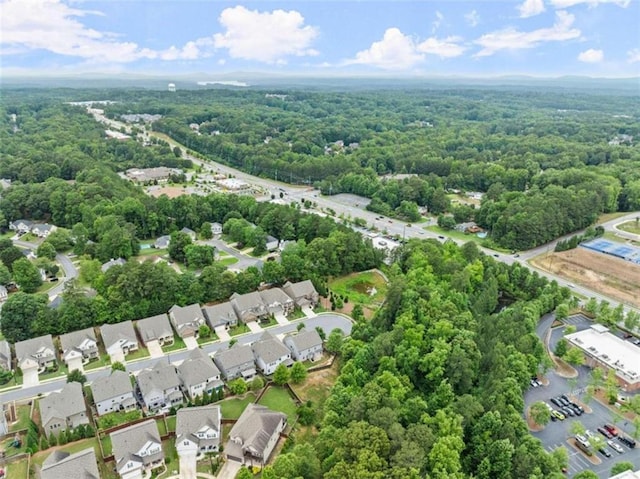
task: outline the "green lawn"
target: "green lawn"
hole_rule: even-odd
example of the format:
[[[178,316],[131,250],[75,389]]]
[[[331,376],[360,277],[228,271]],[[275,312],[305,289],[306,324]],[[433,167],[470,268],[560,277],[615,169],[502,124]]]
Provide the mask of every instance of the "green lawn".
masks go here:
[[[635,220],[633,221],[629,221],[617,226],[619,228],[618,229],[632,233],[640,235],[640,222],[636,222]]]
[[[165,436],[167,433],[167,427],[165,422],[163,418],[158,418],[157,420],[156,418],[156,423],[160,436]]]
[[[106,434],[101,437],[100,441],[102,445],[102,450],[105,457],[111,455],[112,453],[112,446],[111,439],[110,435]]]
[[[10,426],[9,429],[11,431],[16,431],[25,429],[29,426],[31,406],[26,404],[24,405],[17,405],[17,411],[18,421]]]
[[[85,371],[89,371],[107,366],[109,365],[109,359],[108,355],[100,355],[98,359],[92,361],[85,365],[84,364],[84,369]]]
[[[114,412],[100,416],[97,420],[97,425],[99,429],[108,429],[115,426],[122,424],[128,423],[142,417],[142,413],[138,409],[133,411],[125,412]]]
[[[186,347],[186,346],[183,340],[183,339],[176,335],[174,335],[174,341],[171,345],[165,346],[162,347],[163,352],[170,352],[179,350],[187,348]]]
[[[169,432],[175,432],[176,428],[176,417],[175,415],[173,416],[168,416],[166,417],[167,427]]]
[[[219,404],[221,408],[222,413],[222,417],[226,419],[238,419],[248,404],[255,401],[255,395],[252,393],[248,393],[244,398],[231,398],[223,400],[216,404]]]
[[[219,339],[217,335],[212,331],[211,330],[211,334],[207,337],[199,337],[197,338],[197,342],[200,346],[201,345],[207,344],[218,340]]]
[[[127,362],[147,357],[149,356],[148,348],[140,347],[137,351],[131,353],[126,356],[126,360]]]
[[[267,321],[260,321],[259,325],[263,328],[265,328],[276,325],[278,324],[275,318],[276,317],[269,317]]]
[[[11,463],[7,465],[7,477],[13,479],[28,479],[28,464],[26,459],[20,461]]]
[[[296,413],[296,406],[293,399],[287,390],[281,387],[271,385],[259,401],[259,404],[266,406],[273,410],[282,412],[287,414],[289,423],[295,419]]]
[[[378,272],[369,271],[371,272],[356,273],[334,279],[329,282],[329,289],[340,296],[347,297],[350,303],[359,303],[363,305],[369,305],[382,302],[386,296],[387,286],[382,276]]]
[[[162,447],[165,456],[166,472],[158,476],[158,479],[175,475],[174,471],[178,471],[179,467],[179,461],[176,449],[175,448],[175,438],[171,438],[166,440],[162,441]]]
[[[17,448],[9,445],[14,441],[15,435],[10,435],[0,443],[0,450],[4,451],[5,456],[9,457],[26,452],[26,437],[23,435],[21,435],[21,440],[22,442],[21,447]]]
[[[445,230],[436,225],[432,225],[424,228],[424,229],[443,235],[443,236],[461,240],[467,242],[472,241],[483,247],[508,254],[511,251],[498,246],[489,239],[487,238],[480,238],[475,234],[465,233],[454,230]]]
[[[306,316],[304,313],[300,308],[296,307],[292,313],[287,316],[287,320],[292,321],[298,319],[305,318]]]
[[[66,366],[62,364],[59,364],[57,370],[55,371],[44,373],[39,375],[40,382],[41,382],[48,379],[56,378],[62,376],[66,376],[68,372]]]
[[[249,327],[245,324],[244,323],[240,323],[235,327],[230,328],[228,332],[230,336],[234,336],[239,335],[250,332],[250,331]]]
[[[14,373],[12,379],[8,382],[0,386],[0,391],[7,389],[15,388],[21,385],[22,385],[23,379],[23,378],[22,374],[18,373]]]
[[[237,263],[238,261],[239,260],[235,257],[231,256],[224,258],[217,261],[217,262],[226,267],[230,266]]]

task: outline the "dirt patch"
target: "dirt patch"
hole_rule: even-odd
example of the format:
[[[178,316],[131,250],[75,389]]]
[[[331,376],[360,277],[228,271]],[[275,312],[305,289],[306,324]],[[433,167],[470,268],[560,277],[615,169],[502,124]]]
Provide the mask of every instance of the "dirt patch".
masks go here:
[[[159,197],[166,194],[169,198],[174,198],[190,193],[186,189],[181,187],[163,186],[164,187],[153,188],[148,190],[148,195],[155,197]]]
[[[532,264],[539,268],[585,286],[593,290],[621,301],[640,307],[640,266],[630,262],[612,256],[578,247],[568,251],[543,255],[532,260]]]

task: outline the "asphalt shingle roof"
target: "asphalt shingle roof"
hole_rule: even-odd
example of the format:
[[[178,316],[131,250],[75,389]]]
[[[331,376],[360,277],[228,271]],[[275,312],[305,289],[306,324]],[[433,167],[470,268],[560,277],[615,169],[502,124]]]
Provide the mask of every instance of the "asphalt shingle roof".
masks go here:
[[[200,349],[196,348],[191,351],[188,357],[177,369],[180,376],[184,384],[188,387],[205,382],[214,377],[219,377],[220,372],[209,356]]]
[[[123,371],[115,370],[108,377],[95,381],[91,384],[91,388],[94,401],[96,403],[132,392],[133,390],[129,374]]]
[[[167,314],[163,313],[155,316],[145,318],[137,321],[136,325],[142,339],[145,344],[149,341],[156,340],[162,337],[172,336],[173,332]]]
[[[42,465],[40,479],[100,479],[100,476],[97,465],[95,452],[92,446],[76,453],[72,454],[60,451],[56,451],[49,455]]]
[[[82,392],[82,385],[77,382],[66,383],[61,392],[54,392],[40,400],[40,408],[42,423],[44,426],[53,418],[58,418],[65,419],[82,412],[86,410],[84,399]]]
[[[100,329],[105,348],[108,349],[122,339],[132,342],[137,343],[137,339],[134,330],[132,321],[131,320],[113,324],[104,324]]]

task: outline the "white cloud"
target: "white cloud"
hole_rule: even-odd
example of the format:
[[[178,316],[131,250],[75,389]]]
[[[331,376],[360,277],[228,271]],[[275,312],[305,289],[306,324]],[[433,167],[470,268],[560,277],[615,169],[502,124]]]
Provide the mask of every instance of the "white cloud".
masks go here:
[[[571,28],[575,19],[574,15],[570,14],[565,11],[556,11],[556,20],[553,26],[548,28],[542,28],[528,32],[524,32],[511,28],[500,30],[483,35],[473,42],[483,48],[473,56],[479,57],[488,56],[502,50],[513,50],[534,48],[544,42],[557,41],[564,41],[578,38],[581,34],[580,30],[575,28]]]
[[[437,19],[432,22],[432,33],[434,33],[438,30],[444,19],[444,16],[440,11],[435,11],[436,18]]]
[[[578,60],[582,62],[589,63],[598,63],[602,61],[604,57],[602,50],[590,49],[582,52],[578,55]]]
[[[297,11],[274,10],[273,12],[260,12],[253,10],[249,10],[242,6],[224,9],[219,18],[221,25],[227,30],[223,33],[214,34],[214,44],[216,48],[226,48],[232,58],[237,58],[260,61],[267,63],[286,63],[286,56],[300,56],[317,55],[319,52],[309,47],[318,34],[318,30],[312,26],[304,25],[304,17]]]
[[[518,7],[520,14],[520,18],[525,18],[537,15],[545,11],[544,0],[526,0]]]
[[[627,62],[630,63],[635,63],[640,62],[640,49],[636,48],[627,52]]]
[[[562,9],[570,7],[581,4],[586,4],[591,7],[595,7],[599,4],[614,4],[619,6],[625,8],[630,4],[630,0],[550,0],[550,3],[556,8]]]
[[[408,70],[425,61],[427,55],[433,55],[442,58],[450,58],[460,56],[466,49],[459,43],[463,40],[459,37],[448,37],[441,40],[435,37],[429,38],[419,43],[409,36],[404,34],[396,27],[386,29],[382,40],[373,43],[368,49],[358,52],[354,58],[343,62],[347,65],[354,64],[367,65],[389,70]]]
[[[467,23],[468,24],[472,27],[474,27],[478,25],[480,20],[480,17],[476,10],[472,10],[471,12],[467,13],[464,17]]]
[[[436,55],[442,58],[450,58],[462,55],[466,48],[459,44],[462,39],[459,37],[448,37],[442,40],[432,37],[417,45],[416,49],[418,52]]]
[[[416,51],[416,46],[414,41],[410,37],[405,35],[397,28],[390,28],[385,31],[382,41],[372,43],[369,49],[358,52],[354,60],[348,60],[345,64],[363,64],[391,70],[395,69],[400,70],[404,70],[409,69],[424,60],[424,55]]]
[[[163,52],[141,47],[134,42],[118,41],[115,34],[108,32],[102,32],[87,27],[78,19],[88,15],[102,15],[101,12],[74,8],[57,0],[8,0],[2,3],[2,36],[0,42],[3,56],[37,50],[45,50],[61,55],[81,58],[93,63],[126,63],[141,59],[154,59],[158,58],[166,60],[189,59],[199,58],[202,54],[196,42],[190,42],[181,48],[171,47]]]

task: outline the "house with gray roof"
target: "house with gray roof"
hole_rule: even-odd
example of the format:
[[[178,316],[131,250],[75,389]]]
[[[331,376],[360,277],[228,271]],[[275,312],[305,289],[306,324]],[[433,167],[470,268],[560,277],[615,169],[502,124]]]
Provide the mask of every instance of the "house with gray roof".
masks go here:
[[[274,251],[278,249],[279,244],[279,240],[273,236],[267,234],[265,247],[267,251]]]
[[[164,454],[160,435],[155,420],[151,419],[111,433],[110,435],[116,470],[122,479],[141,479],[146,476],[148,472],[164,465]]]
[[[187,306],[182,307],[177,305],[172,306],[169,312],[169,317],[176,331],[181,338],[192,337],[198,338],[200,325],[201,326],[205,324],[205,318],[199,304],[195,303]]]
[[[319,334],[315,329],[307,330],[303,330],[293,335],[289,335],[284,338],[284,344],[288,347],[292,354],[292,357],[297,361],[314,361],[321,358],[323,351],[323,342]]]
[[[189,228],[185,227],[184,227],[179,231],[189,236],[193,242],[194,241],[196,240],[196,235],[195,231]]]
[[[209,356],[199,348],[195,348],[189,352],[187,359],[180,364],[177,368],[178,375],[181,381],[183,392],[192,400],[201,395],[206,391],[208,395],[215,389],[223,388],[224,384],[220,379],[221,375],[220,371]]]
[[[229,439],[225,446],[224,451],[228,460],[233,460],[243,464],[247,462],[262,464],[266,464],[278,441],[281,433],[287,425],[287,416],[280,412],[273,411],[266,407],[252,403],[247,406],[229,433]]]
[[[171,239],[169,235],[164,235],[157,238],[154,243],[154,248],[159,249],[167,249],[169,245]]]
[[[122,266],[126,264],[126,260],[124,258],[120,258],[114,259],[113,258],[101,265],[101,270],[103,273],[107,271],[111,268],[115,266]]]
[[[121,362],[125,360],[126,355],[139,349],[137,338],[134,330],[132,320],[122,322],[113,324],[105,324],[100,327],[100,331],[106,351],[110,356],[112,362]]]
[[[91,389],[98,416],[113,412],[126,411],[130,411],[137,408],[137,403],[134,397],[133,388],[129,374],[126,372],[118,370],[114,370],[110,375],[97,381],[93,381],[91,385]]]
[[[279,364],[284,364],[289,367],[294,363],[291,357],[291,352],[283,343],[268,332],[265,332],[260,339],[251,345],[257,367],[264,375],[272,375]]]
[[[45,223],[39,223],[31,225],[31,232],[40,238],[45,238],[49,236],[49,234],[57,229],[56,225],[52,225]]]
[[[222,224],[215,222],[211,224],[211,231],[214,236],[219,235],[221,235],[223,230]]]
[[[176,418],[176,450],[181,459],[185,456],[194,459],[202,453],[218,451],[222,434],[220,405],[208,405],[207,406],[197,407],[182,408],[177,411]]]
[[[100,479],[94,447],[90,447],[72,454],[60,450],[56,450],[48,456],[43,463],[40,474],[40,479]]]
[[[9,229],[18,233],[26,233],[30,232],[33,222],[29,220],[23,219],[19,219],[9,223]]]
[[[213,331],[216,327],[225,326],[228,330],[228,328],[236,326],[238,322],[238,317],[235,310],[230,302],[225,302],[218,304],[209,306],[205,306],[202,310],[209,326]]]
[[[292,298],[290,298],[281,288],[271,288],[259,292],[260,295],[266,307],[269,314],[281,314],[286,316],[293,312],[295,308],[295,304]]]
[[[48,368],[54,367],[56,363],[55,349],[51,335],[46,335],[18,342],[15,345],[15,350],[17,362],[17,366],[24,372],[26,370],[37,369],[38,373],[42,373]]]
[[[167,314],[163,313],[158,315],[142,319],[136,322],[136,326],[143,344],[145,346],[152,341],[157,341],[160,346],[171,345],[174,341],[174,335]]]
[[[40,410],[42,427],[48,438],[52,435],[57,435],[63,430],[72,430],[80,425],[89,423],[82,389],[82,385],[78,382],[71,382],[65,384],[60,392],[52,392],[47,396],[40,400]]]
[[[295,283],[288,282],[284,284],[282,288],[286,294],[290,296],[298,307],[309,307],[314,308],[317,304],[319,299],[319,295],[310,280],[307,280]]]
[[[64,334],[60,336],[60,344],[62,352],[61,358],[71,370],[77,368],[72,368],[72,364],[76,362],[84,364],[99,357],[99,352],[96,337],[93,328],[88,328]]]
[[[9,343],[5,340],[0,340],[0,368],[6,371],[12,371],[12,360],[11,351]]]
[[[231,296],[230,301],[239,319],[244,323],[255,321],[261,321],[268,318],[269,314],[265,305],[259,292],[249,292],[251,293],[241,294],[235,293]]]
[[[228,349],[219,351],[214,355],[214,362],[221,372],[224,378],[228,381],[242,376],[246,380],[253,378],[256,373],[254,356],[250,345],[241,345],[237,343]]]
[[[141,371],[136,378],[137,389],[145,407],[150,411],[156,411],[165,408],[169,408],[183,403],[184,399],[181,389],[181,382],[174,366],[161,359],[152,368]]]

